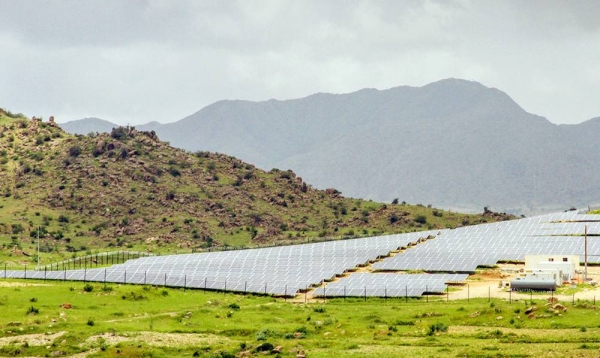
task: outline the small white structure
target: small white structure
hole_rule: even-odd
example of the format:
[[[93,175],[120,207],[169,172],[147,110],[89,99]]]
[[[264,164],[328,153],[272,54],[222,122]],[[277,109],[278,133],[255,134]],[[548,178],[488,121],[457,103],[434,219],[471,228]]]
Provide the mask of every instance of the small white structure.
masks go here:
[[[511,290],[539,290],[552,291],[559,287],[563,282],[567,282],[574,278],[576,271],[579,267],[579,255],[525,255],[525,267],[524,272],[518,275],[515,279],[511,281]]]
[[[525,255],[525,273],[541,273],[545,271],[552,272],[560,271],[562,275],[561,276],[562,281],[569,281],[574,278],[576,272],[579,268],[580,263],[578,255]]]
[[[562,284],[562,280],[559,277],[563,275],[558,270],[550,270],[554,272],[525,273],[521,274],[510,282],[510,286],[512,291],[527,290],[532,290],[553,291]]]

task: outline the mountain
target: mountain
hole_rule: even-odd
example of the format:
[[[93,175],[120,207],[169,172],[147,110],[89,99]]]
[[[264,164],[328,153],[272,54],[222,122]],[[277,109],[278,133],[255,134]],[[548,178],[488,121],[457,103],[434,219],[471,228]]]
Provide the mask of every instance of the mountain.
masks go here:
[[[479,210],[485,206],[515,213],[541,212],[600,203],[600,149],[596,134],[600,132],[600,120],[595,119],[576,125],[556,125],[543,118],[526,112],[504,92],[471,81],[447,79],[421,87],[398,87],[385,90],[365,89],[349,94],[317,94],[296,100],[255,102],[243,101],[219,101],[180,121],[153,127],[160,137],[176,146],[192,151],[205,150],[227,153],[263,168],[290,168],[320,189],[332,186],[350,196],[388,202],[394,198],[414,203],[430,203],[441,207],[466,210]]]
[[[60,124],[61,128],[63,128],[67,133],[85,134],[99,132],[97,133],[110,132],[114,128],[118,127],[120,125],[98,118],[91,117],[63,123]]]
[[[335,190],[316,190],[291,171],[273,170],[266,172],[231,156],[203,151],[193,154],[170,146],[160,140],[154,132],[140,131],[131,127],[117,127],[107,133],[74,136],[65,132],[56,123],[4,116],[0,114],[0,237],[0,261],[13,262],[33,255],[33,244],[39,229],[42,242],[42,252],[67,258],[75,253],[123,247],[152,251],[202,249],[218,246],[252,246],[265,244],[303,242],[310,238],[340,236],[369,235],[445,228],[506,219],[510,216],[487,212],[482,215],[458,214],[427,207],[401,204],[391,205],[344,197]]]

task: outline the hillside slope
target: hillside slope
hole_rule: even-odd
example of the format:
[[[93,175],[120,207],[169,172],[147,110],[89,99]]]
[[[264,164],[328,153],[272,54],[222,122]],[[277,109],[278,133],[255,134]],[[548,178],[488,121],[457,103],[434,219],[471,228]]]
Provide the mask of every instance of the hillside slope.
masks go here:
[[[396,197],[412,203],[431,203],[440,207],[474,210],[487,206],[500,210],[521,213],[542,212],[600,203],[600,184],[596,179],[600,174],[600,148],[596,137],[600,130],[600,120],[596,119],[577,125],[555,125],[543,118],[527,113],[503,92],[471,81],[447,79],[421,87],[400,87],[383,90],[367,89],[340,95],[320,93],[296,100],[255,102],[241,101],[221,101],[206,107],[194,114],[177,122],[151,126],[161,137],[175,146],[190,150],[206,150],[227,153],[263,168],[291,168],[318,188],[333,186],[351,196],[383,201],[389,201]]]
[[[39,226],[43,243],[43,251],[61,253],[120,247],[155,250],[200,249],[226,245],[245,246],[286,242],[303,242],[312,237],[379,234],[451,227],[508,218],[488,212],[484,215],[464,215],[418,206],[384,204],[361,200],[345,198],[335,189],[324,191],[314,189],[291,171],[274,170],[266,172],[231,156],[206,152],[189,153],[160,141],[154,132],[139,131],[131,127],[117,127],[109,133],[94,135],[68,135],[55,124],[34,120],[18,119],[0,126],[0,208],[0,243],[17,257],[33,250]]]

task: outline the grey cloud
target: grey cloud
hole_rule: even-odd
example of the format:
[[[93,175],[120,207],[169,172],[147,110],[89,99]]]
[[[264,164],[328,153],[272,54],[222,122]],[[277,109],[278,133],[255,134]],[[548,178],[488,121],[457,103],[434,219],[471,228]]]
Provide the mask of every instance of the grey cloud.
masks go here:
[[[56,115],[63,120],[94,116],[124,123],[140,123],[152,120],[174,121],[220,99],[283,99],[305,96],[315,92],[350,92],[365,87],[386,88],[401,85],[421,85],[447,77],[457,77],[478,81],[505,91],[528,111],[549,117],[554,122],[578,122],[600,115],[600,106],[592,95],[600,91],[597,60],[600,56],[598,19],[600,2],[592,1],[391,1],[161,1],[0,1],[0,77],[4,85],[0,89],[1,105],[32,115]]]

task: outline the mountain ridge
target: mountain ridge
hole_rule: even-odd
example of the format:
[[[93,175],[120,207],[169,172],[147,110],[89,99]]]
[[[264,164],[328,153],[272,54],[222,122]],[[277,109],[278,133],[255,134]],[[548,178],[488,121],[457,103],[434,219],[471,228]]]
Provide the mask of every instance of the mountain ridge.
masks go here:
[[[234,100],[216,102],[179,121],[154,127],[160,136],[174,145],[189,150],[205,150],[228,153],[263,168],[291,168],[321,189],[330,184],[352,196],[383,201],[398,197],[414,203],[431,203],[444,207],[456,207],[473,211],[485,206],[516,213],[545,212],[600,202],[598,187],[590,180],[600,174],[591,168],[600,168],[600,159],[593,133],[600,122],[594,118],[577,125],[556,125],[545,118],[527,112],[503,91],[472,81],[445,79],[420,87],[399,86],[383,90],[364,89],[346,94],[314,94],[303,98],[279,101],[273,100],[258,102]]]

